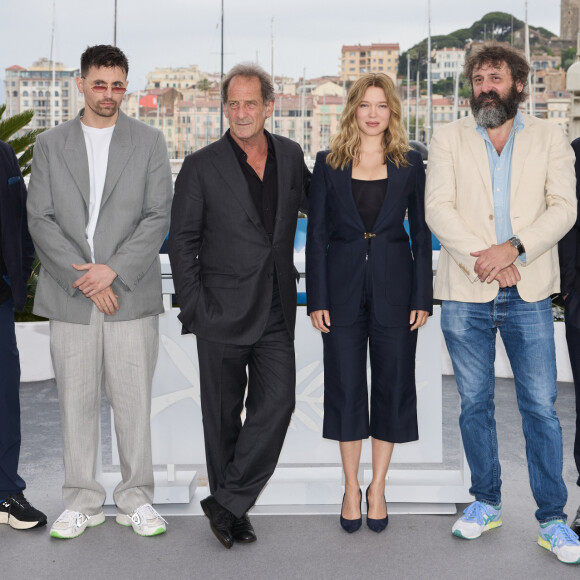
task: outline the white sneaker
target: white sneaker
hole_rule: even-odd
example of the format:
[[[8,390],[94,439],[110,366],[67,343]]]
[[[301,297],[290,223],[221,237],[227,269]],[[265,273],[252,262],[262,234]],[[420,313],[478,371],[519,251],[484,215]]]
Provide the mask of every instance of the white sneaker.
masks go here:
[[[116,519],[117,523],[124,526],[132,526],[135,533],[142,536],[153,536],[165,533],[167,523],[150,504],[144,504],[136,509],[132,514],[126,514],[118,513]]]
[[[475,539],[481,536],[482,532],[498,527],[502,525],[501,512],[501,503],[498,507],[476,501],[464,510],[464,515],[455,522],[452,529],[453,535],[465,539]]]
[[[105,516],[102,511],[96,514],[91,516],[75,511],[65,510],[54,523],[50,532],[51,537],[62,539],[68,539],[77,537],[84,533],[86,527],[95,527],[105,522]]]
[[[580,564],[580,545],[579,536],[568,527],[563,520],[555,520],[539,525],[538,544],[544,548],[554,553],[560,561],[569,564]]]

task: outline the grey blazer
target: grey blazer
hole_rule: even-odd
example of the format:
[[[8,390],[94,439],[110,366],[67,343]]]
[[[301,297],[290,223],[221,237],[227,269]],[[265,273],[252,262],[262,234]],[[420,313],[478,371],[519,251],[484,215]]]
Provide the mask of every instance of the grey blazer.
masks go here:
[[[161,132],[119,112],[109,151],[107,172],[99,217],[94,236],[95,261],[110,266],[118,275],[113,284],[113,289],[118,296],[119,309],[114,315],[104,317],[108,321],[130,320],[154,315],[163,312],[160,267],[158,253],[169,226],[169,211],[172,194],[171,172],[165,142]],[[40,135],[36,141],[27,205],[30,232],[42,266],[35,298],[34,313],[55,320],[85,324],[89,323],[93,302],[71,286],[84,273],[72,269],[72,265],[91,262],[91,254],[86,234],[90,196],[88,160],[80,119],[82,110],[79,116]]]

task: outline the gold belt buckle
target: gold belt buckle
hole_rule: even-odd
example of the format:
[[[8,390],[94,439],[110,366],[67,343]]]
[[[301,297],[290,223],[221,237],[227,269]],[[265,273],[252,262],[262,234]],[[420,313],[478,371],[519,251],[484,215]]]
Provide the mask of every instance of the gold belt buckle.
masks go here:
[[[377,234],[372,233],[364,233],[364,239],[369,239],[377,236],[375,235]]]

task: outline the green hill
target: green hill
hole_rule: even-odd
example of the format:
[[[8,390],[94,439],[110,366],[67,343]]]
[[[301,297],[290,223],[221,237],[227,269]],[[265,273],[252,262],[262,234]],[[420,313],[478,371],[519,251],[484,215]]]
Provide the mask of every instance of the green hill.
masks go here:
[[[510,42],[515,46],[523,49],[524,43],[524,33],[525,23],[509,14],[502,12],[490,12],[477,21],[470,27],[457,30],[447,35],[432,36],[432,49],[439,49],[452,47],[463,48],[470,41],[496,40],[502,42]],[[411,57],[411,78],[415,78],[419,66],[422,78],[426,75],[427,67],[427,37],[400,55],[398,75],[405,78],[407,74],[407,51]],[[545,51],[549,40],[556,35],[542,27],[534,27],[529,25],[531,49]]]

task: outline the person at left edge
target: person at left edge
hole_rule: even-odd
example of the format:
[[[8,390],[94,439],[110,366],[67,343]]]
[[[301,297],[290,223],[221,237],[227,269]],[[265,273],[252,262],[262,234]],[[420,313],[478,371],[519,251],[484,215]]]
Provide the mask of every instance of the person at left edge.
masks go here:
[[[211,495],[200,502],[214,534],[225,547],[255,541],[256,536],[247,514],[275,469],[295,403],[295,358],[293,342],[296,312],[297,273],[293,263],[293,245],[299,209],[306,209],[305,195],[310,177],[300,146],[289,139],[268,133],[263,128],[274,107],[274,89],[269,75],[257,65],[241,63],[231,70],[222,81],[222,99],[230,128],[220,140],[186,157],[176,182],[169,239],[169,252],[183,329],[196,334],[200,374],[201,401],[207,465]],[[246,417],[242,426],[240,416],[247,384]]]
[[[33,312],[50,319],[50,341],[61,412],[65,477],[63,491],[64,511],[51,527],[52,538],[73,538],[106,520],[102,510],[106,493],[95,477],[99,438],[99,418],[102,377],[114,414],[122,477],[113,495],[118,511],[116,521],[147,537],[166,532],[165,522],[152,506],[154,484],[152,462],[150,423],[152,380],[158,353],[158,315],[163,312],[159,250],[167,232],[172,185],[166,146],[161,132],[123,114],[120,107],[127,86],[128,60],[119,48],[107,45],[89,46],[81,57],[81,77],[76,79],[78,89],[85,97],[85,107],[76,118],[41,134],[36,142],[27,207],[30,230],[41,264]]]
[[[0,523],[9,525],[15,529],[23,530],[47,525],[46,515],[30,505],[23,494],[26,484],[18,473],[21,438],[19,389],[20,383],[20,362],[15,333],[14,310],[23,310],[27,295],[27,281],[31,272],[34,254],[34,248],[27,228],[26,209],[26,189],[16,156],[11,146],[0,140],[0,371],[2,375],[0,382]]]

